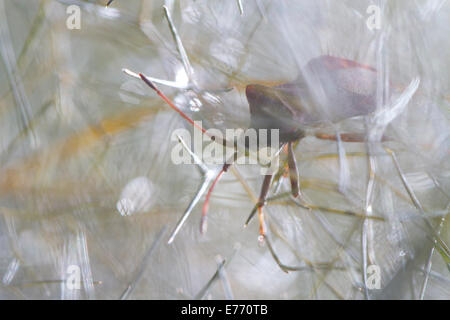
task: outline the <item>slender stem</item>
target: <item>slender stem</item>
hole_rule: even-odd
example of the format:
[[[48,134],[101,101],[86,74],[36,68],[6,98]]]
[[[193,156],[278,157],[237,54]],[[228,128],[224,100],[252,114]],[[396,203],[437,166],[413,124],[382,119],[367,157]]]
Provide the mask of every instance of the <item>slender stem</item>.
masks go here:
[[[204,202],[202,210],[202,214],[200,227],[200,231],[201,233],[205,233],[207,228],[207,213],[208,211],[210,198],[213,190],[217,183],[225,172],[227,171],[231,164],[225,164],[216,177],[211,185],[210,189],[209,189]]]

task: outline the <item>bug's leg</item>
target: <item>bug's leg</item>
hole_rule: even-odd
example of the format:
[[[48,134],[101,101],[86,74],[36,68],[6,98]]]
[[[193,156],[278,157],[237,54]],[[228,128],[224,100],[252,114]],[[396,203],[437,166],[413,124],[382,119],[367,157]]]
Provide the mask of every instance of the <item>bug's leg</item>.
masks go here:
[[[291,191],[294,198],[298,197],[300,193],[299,180],[299,174],[298,170],[294,151],[293,144],[294,143],[290,142],[288,144],[288,158],[289,174],[291,185]]]
[[[258,201],[245,223],[244,227],[246,227],[250,221],[256,213],[257,210],[259,214],[260,230],[260,234],[263,238],[265,234],[264,222],[264,218],[263,214],[262,209],[266,201],[267,195],[272,181],[273,175],[265,175],[262,186],[260,194]]]
[[[262,242],[264,241],[265,237],[265,230],[264,219],[264,215],[262,210],[262,206],[261,206],[259,207],[258,208],[258,213],[260,228],[259,232],[260,234],[259,241]]]
[[[202,212],[202,214],[200,226],[200,231],[202,234],[206,232],[207,226],[207,213],[208,211],[210,198],[213,190],[215,186],[222,176],[228,169],[231,165],[232,164],[224,164],[223,168],[220,171],[214,180],[209,189],[207,193],[205,201],[203,205]]]

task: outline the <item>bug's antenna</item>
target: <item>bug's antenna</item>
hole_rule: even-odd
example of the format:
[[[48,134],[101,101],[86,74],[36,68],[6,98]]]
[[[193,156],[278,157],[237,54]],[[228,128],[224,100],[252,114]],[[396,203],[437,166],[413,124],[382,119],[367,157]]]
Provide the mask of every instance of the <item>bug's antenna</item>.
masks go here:
[[[106,5],[106,7],[110,7],[108,6],[115,0],[109,0]]]

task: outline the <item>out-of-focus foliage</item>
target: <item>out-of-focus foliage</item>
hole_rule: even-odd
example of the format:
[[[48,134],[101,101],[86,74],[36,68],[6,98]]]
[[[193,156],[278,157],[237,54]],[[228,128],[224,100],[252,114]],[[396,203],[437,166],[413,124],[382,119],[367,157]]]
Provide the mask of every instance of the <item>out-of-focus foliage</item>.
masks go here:
[[[0,299],[38,298],[65,299],[152,299],[217,298],[330,299],[396,298],[407,299],[450,299],[450,282],[448,250],[450,231],[448,218],[449,196],[450,2],[444,0],[346,1],[285,1],[242,0],[242,15],[237,1],[209,0],[154,1],[150,0],[117,0],[106,10],[105,1],[47,0],[0,0]],[[189,126],[143,83],[122,73],[124,67],[162,79],[182,81],[186,75],[163,12],[162,5],[167,4],[194,71],[195,85],[202,90],[204,103],[198,106],[195,92],[160,86],[187,114],[209,126],[222,129],[248,126],[249,114],[244,88],[249,83],[273,85],[294,80],[310,59],[327,54],[374,66],[377,70],[377,111],[368,117],[358,117],[319,128],[326,132],[367,132],[373,138],[371,143],[338,143],[308,136],[296,146],[302,192],[312,209],[301,208],[287,197],[267,203],[266,220],[273,249],[283,264],[300,267],[296,271],[282,272],[266,244],[259,245],[257,218],[244,230],[243,225],[254,204],[262,181],[258,166],[236,166],[229,170],[214,191],[210,204],[208,233],[199,234],[201,204],[197,207],[171,246],[167,244],[168,233],[160,230],[172,229],[197,190],[202,178],[194,165],[174,165],[171,160],[173,130]],[[80,6],[81,30],[69,30],[66,25],[68,5]],[[66,283],[71,265],[81,268],[81,290],[71,290]],[[227,261],[218,278],[204,293],[204,287],[218,269],[217,254]],[[375,12],[367,9],[373,4],[380,13],[380,28],[369,28],[367,22]],[[372,266],[379,269],[380,289],[364,289],[373,281]],[[271,196],[289,191],[289,179],[282,176],[280,189],[271,188]],[[385,135],[390,141],[380,142]]]

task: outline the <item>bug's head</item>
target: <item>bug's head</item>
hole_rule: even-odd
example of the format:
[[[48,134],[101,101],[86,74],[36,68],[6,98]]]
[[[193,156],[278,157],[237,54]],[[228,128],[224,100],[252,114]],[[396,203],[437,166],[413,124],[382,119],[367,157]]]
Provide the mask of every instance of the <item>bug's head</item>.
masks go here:
[[[303,131],[299,127],[299,123],[298,119],[301,114],[300,110],[295,109],[294,102],[298,98],[285,91],[284,87],[271,87],[255,84],[251,84],[246,86],[246,95],[250,109],[250,116],[251,122],[250,127],[256,129],[279,129],[280,141],[284,142],[296,140],[303,135]]]

